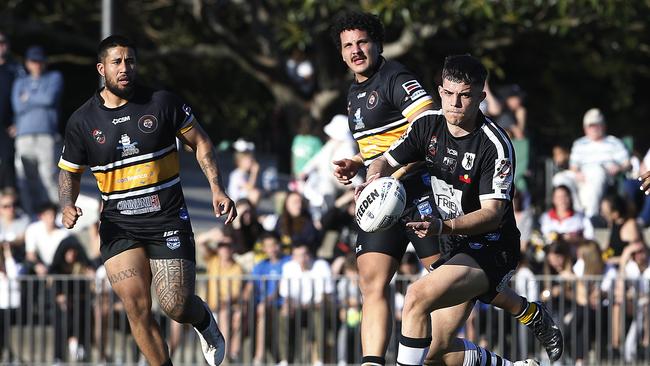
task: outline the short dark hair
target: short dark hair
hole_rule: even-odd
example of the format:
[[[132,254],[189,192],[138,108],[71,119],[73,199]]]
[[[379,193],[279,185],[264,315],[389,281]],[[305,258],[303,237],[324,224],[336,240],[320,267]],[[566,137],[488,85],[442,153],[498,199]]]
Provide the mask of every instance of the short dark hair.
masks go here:
[[[106,56],[108,49],[116,47],[127,47],[132,49],[137,56],[137,50],[134,44],[131,40],[126,37],[119,35],[111,35],[106,38],[100,42],[97,49],[97,53],[98,61],[101,62]]]
[[[341,49],[340,35],[343,31],[356,29],[366,31],[373,42],[378,44],[380,53],[382,52],[384,39],[384,28],[379,18],[376,15],[354,11],[340,14],[336,17],[330,30],[330,35],[339,50]]]
[[[281,239],[279,235],[275,232],[269,231],[265,231],[261,233],[258,240],[260,241],[258,242],[263,242],[268,239],[272,239],[278,243],[279,244],[281,244]]]
[[[36,210],[37,214],[42,214],[48,211],[54,211],[55,215],[57,213],[59,209],[58,205],[52,202],[45,202],[38,206]]]
[[[460,82],[471,85],[480,85],[482,89],[487,77],[487,70],[483,64],[476,58],[468,54],[456,55],[446,57],[445,60],[442,73],[442,79],[456,82]]]

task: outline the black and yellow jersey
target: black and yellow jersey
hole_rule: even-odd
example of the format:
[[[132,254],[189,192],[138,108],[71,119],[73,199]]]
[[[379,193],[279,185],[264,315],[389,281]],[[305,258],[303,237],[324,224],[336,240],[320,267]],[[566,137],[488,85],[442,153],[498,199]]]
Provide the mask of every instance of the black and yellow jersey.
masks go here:
[[[117,108],[104,107],[104,101],[98,92],[71,115],[66,127],[64,148],[58,166],[64,170],[80,174],[88,166],[96,178],[103,202],[102,221],[106,220],[124,229],[143,231],[160,231],[161,227],[183,228],[192,231],[180,183],[179,166],[176,137],[190,130],[195,122],[191,108],[175,95],[165,91],[156,91],[137,85],[133,98],[126,104]]]
[[[400,63],[381,58],[377,71],[369,78],[361,83],[353,82],[348,93],[348,113],[350,130],[358,143],[360,152],[366,166],[388,149],[406,130],[409,123],[407,118],[422,108],[433,103],[431,96],[425,91],[413,73],[409,71]]]

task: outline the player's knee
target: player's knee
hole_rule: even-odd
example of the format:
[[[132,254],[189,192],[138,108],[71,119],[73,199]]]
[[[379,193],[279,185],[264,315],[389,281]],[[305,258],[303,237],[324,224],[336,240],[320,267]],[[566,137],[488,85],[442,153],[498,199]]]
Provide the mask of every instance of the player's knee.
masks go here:
[[[190,305],[192,297],[187,296],[183,296],[172,300],[166,301],[162,301],[160,305],[164,313],[170,318],[177,322],[182,323],[187,323],[191,317],[190,310]]]
[[[129,318],[133,320],[144,319],[148,318],[151,314],[151,301],[145,296],[131,296],[122,298],[123,305],[126,312]]]
[[[385,281],[378,277],[373,277],[365,278],[361,277],[359,283],[359,287],[364,299],[370,299],[387,298],[389,290],[389,283]]]
[[[416,313],[429,313],[429,305],[433,299],[429,298],[428,294],[425,292],[425,288],[416,282],[412,284],[408,287],[405,299],[403,314],[418,312]]]
[[[429,351],[425,358],[431,362],[429,363],[434,365],[442,362],[442,357],[448,349],[450,345],[450,341],[449,337],[445,337],[440,335],[433,335],[432,340]]]

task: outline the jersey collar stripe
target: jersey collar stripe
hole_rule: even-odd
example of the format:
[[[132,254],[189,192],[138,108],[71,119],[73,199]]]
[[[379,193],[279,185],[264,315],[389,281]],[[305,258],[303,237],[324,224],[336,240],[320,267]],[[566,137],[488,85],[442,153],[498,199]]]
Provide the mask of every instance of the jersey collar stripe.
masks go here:
[[[91,167],[91,171],[95,172],[98,171],[105,171],[117,167],[132,163],[157,157],[175,149],[177,147],[173,144],[158,151],[152,153],[141,155],[126,159],[117,161],[116,162],[101,166],[97,166]]]
[[[425,106],[429,105],[433,103],[432,97],[428,95],[427,95],[420,98],[416,99],[417,102],[415,102],[410,105],[402,111],[402,115],[406,117],[408,117],[419,110],[421,108]]]
[[[83,166],[70,162],[66,160],[61,157],[59,161],[59,167],[68,171],[74,172],[78,172],[83,170]]]
[[[370,130],[368,130],[360,132],[353,134],[353,137],[357,140],[367,136],[373,135],[387,131],[393,128],[398,127],[408,122],[406,118],[403,118],[396,121],[380,127]]]
[[[119,199],[129,197],[137,196],[158,191],[172,186],[180,182],[180,177],[176,177],[176,178],[172,180],[161,185],[139,190],[123,193],[117,194],[101,195],[102,199],[107,201],[108,200]]]

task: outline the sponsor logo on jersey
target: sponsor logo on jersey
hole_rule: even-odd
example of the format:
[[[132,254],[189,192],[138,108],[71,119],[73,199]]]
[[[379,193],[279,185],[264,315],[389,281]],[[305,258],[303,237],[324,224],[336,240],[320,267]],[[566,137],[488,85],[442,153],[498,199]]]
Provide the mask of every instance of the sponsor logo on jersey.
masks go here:
[[[119,141],[120,145],[116,148],[119,150],[123,150],[122,151],[121,157],[125,157],[137,154],[139,153],[139,149],[137,147],[138,142],[134,141],[132,142],[128,134],[122,134]]]
[[[364,92],[357,94],[357,99],[360,99],[366,96],[366,92],[364,90]]]
[[[138,121],[138,129],[144,133],[151,133],[155,131],[157,129],[158,125],[158,121],[156,117],[152,115],[143,115]]]
[[[469,245],[470,248],[476,250],[481,249],[483,246],[483,244],[474,242],[470,242]]]
[[[181,243],[180,237],[176,236],[166,237],[166,244],[169,249],[172,250],[178,249],[180,247]]]
[[[150,173],[136,174],[138,175],[129,176],[122,178],[116,180],[116,183],[124,183],[140,179],[140,184],[144,184],[147,178],[151,177],[155,173],[151,172]]]
[[[414,92],[413,95],[410,96],[410,99],[413,101],[415,101],[422,96],[426,94],[426,91],[422,90],[418,90]]]
[[[471,178],[468,174],[464,174],[459,176],[459,180],[464,183],[469,184],[471,183]]]
[[[356,131],[365,127],[365,125],[363,122],[363,118],[361,115],[361,108],[357,108],[357,109],[354,114],[354,115],[353,121],[355,125],[354,127]]]
[[[500,236],[501,234],[497,232],[492,232],[494,233],[489,233],[484,235],[485,239],[489,241],[496,241],[500,239]]]
[[[159,197],[157,194],[153,195],[123,200],[118,201],[116,207],[120,214],[125,215],[136,215],[145,213],[156,212],[161,210],[161,205]]]
[[[125,116],[121,117],[115,118],[112,120],[112,124],[116,125],[125,122],[130,121],[130,116]]]
[[[377,106],[379,98],[378,99],[378,94],[376,91],[372,91],[367,99],[366,105],[367,109],[372,109]]]
[[[433,135],[430,140],[427,150],[427,154],[425,158],[426,162],[430,164],[433,164],[434,160],[435,155],[436,157],[437,151],[437,136]]]
[[[458,212],[460,212],[460,208],[456,202],[452,197],[442,194],[436,193],[435,198],[436,196],[436,204],[438,208],[443,210],[447,217],[456,217]]]
[[[422,87],[417,80],[410,80],[402,84],[402,87],[408,95],[412,95],[415,91],[424,89]]]
[[[448,154],[454,156],[458,156],[458,154],[457,150],[452,149],[447,147],[446,149],[447,153]]]
[[[433,215],[433,209],[431,205],[428,201],[424,201],[417,204],[417,208],[419,212],[421,217],[424,218],[432,217]]]
[[[475,159],[475,153],[473,153],[465,152],[461,163],[462,167],[466,170],[471,170],[473,166]]]
[[[96,142],[100,144],[104,144],[106,139],[104,134],[103,131],[102,131],[98,129],[94,129],[91,133],[93,138]]]
[[[457,163],[457,161],[456,159],[445,156],[443,159],[443,163],[447,168],[449,172],[451,172],[455,171]]]
[[[495,171],[493,179],[493,189],[498,190],[507,190],[510,188],[512,181],[512,164],[510,160],[505,158],[501,159],[497,159],[495,162]]]

